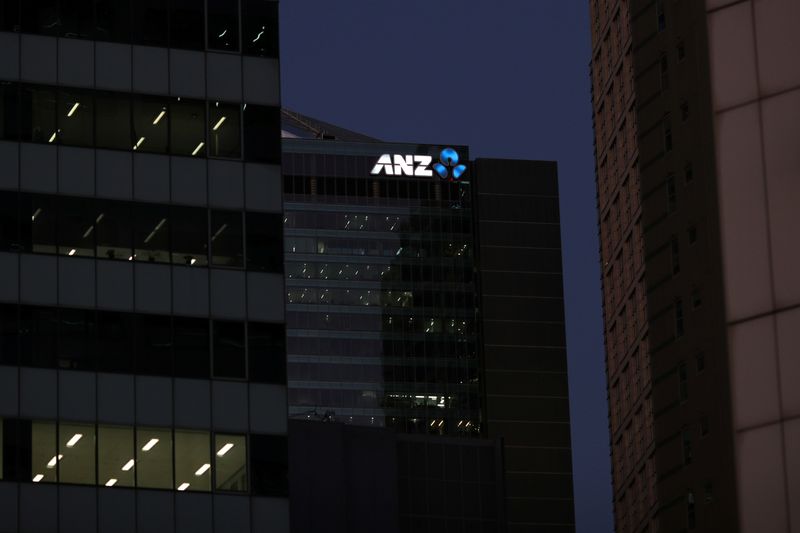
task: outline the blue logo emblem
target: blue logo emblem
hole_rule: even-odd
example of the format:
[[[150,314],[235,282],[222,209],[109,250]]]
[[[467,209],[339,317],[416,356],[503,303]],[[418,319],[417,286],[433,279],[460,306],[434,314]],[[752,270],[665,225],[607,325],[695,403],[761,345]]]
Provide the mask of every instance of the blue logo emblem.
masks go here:
[[[466,170],[466,166],[463,164],[459,164],[459,154],[452,148],[444,148],[440,154],[440,162],[433,165],[433,167],[441,179],[448,179],[452,181],[457,180],[463,175]]]

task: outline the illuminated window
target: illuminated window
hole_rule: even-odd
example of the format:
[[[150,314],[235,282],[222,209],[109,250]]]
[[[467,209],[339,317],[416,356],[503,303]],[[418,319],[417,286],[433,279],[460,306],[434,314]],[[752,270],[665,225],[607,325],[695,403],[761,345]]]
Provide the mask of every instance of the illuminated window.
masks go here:
[[[182,491],[210,491],[212,470],[209,446],[209,434],[205,432],[181,430],[175,430],[175,489]]]
[[[96,484],[95,473],[95,425],[60,423],[59,428],[59,445],[58,449],[59,459],[58,478],[60,482],[77,484],[92,485]]]
[[[98,484],[104,486],[133,487],[135,483],[135,471],[134,433],[133,428],[127,427],[99,426],[98,431]]]
[[[137,486],[143,488],[173,489],[173,466],[172,433],[170,429],[148,428],[136,428],[136,459],[129,458],[121,468],[124,472],[136,468]]]
[[[56,482],[58,478],[57,475],[58,471],[57,464],[60,458],[57,453],[56,440],[56,424],[53,422],[33,422],[31,425],[31,474],[33,482]]]
[[[226,491],[247,491],[248,487],[246,438],[244,436],[226,435],[216,434],[214,448],[216,467],[216,489]]]

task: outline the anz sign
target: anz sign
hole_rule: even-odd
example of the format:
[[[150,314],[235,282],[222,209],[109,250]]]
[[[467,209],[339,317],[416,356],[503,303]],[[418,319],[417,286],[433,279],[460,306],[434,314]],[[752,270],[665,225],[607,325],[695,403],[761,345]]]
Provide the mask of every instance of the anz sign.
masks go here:
[[[433,163],[433,157],[425,155],[382,154],[371,171],[371,175],[406,176],[431,177],[436,173],[443,180],[455,181],[460,179],[466,170],[466,166],[459,163],[459,154],[452,148],[445,148],[440,152],[439,162]]]

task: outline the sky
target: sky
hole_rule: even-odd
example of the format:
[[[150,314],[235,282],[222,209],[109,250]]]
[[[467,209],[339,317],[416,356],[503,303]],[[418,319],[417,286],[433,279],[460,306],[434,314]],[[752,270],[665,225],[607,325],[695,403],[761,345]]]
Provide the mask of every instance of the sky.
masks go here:
[[[471,157],[488,157],[554,160],[558,162],[564,267],[576,516],[578,533],[612,533],[612,524],[606,388],[603,348],[599,259],[589,77],[590,43],[588,0],[282,0],[281,5],[281,60],[283,105],[298,112],[387,141],[440,144],[469,145]]]

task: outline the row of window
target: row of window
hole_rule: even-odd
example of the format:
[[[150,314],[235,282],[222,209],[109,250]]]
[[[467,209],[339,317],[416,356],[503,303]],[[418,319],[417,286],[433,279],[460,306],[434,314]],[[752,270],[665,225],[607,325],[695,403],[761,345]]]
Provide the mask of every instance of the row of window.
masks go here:
[[[259,435],[234,435],[182,429],[101,425],[81,423],[6,419],[0,421],[0,479],[9,481],[43,483],[59,483],[188,491],[250,492],[261,495],[286,496],[288,488],[287,473],[288,454],[286,437]]]
[[[450,432],[454,430],[455,422],[452,418],[445,420],[448,416],[453,418],[455,410],[464,417],[470,418],[466,413],[479,410],[480,398],[477,392],[477,384],[463,386],[464,392],[445,396],[437,395],[436,404],[423,403],[415,404],[413,399],[417,396],[424,398],[430,397],[424,391],[398,394],[382,392],[383,384],[373,389],[345,390],[334,386],[330,389],[293,387],[289,389],[289,404],[293,407],[337,407],[361,409],[385,409],[391,414],[403,414],[409,411],[420,418],[437,417],[437,430],[449,424],[445,431]],[[439,405],[438,401],[446,401],[446,405]],[[317,383],[321,388],[325,384]],[[467,393],[466,389],[473,389]]]
[[[386,290],[361,288],[343,289],[333,289],[309,287],[290,287],[287,291],[287,303],[292,304],[312,304],[353,306],[400,307],[405,308],[420,307],[439,309],[473,309],[475,305],[475,296],[473,292],[459,291],[446,292],[439,290],[423,290],[413,291],[403,290]]]
[[[64,368],[89,371],[132,373],[193,378],[249,379],[254,382],[286,384],[285,328],[283,324],[210,320],[206,318],[197,318],[7,304],[0,304],[0,364],[52,368]]]
[[[199,267],[209,265],[281,273],[283,269],[281,216],[277,214],[250,212],[213,210],[197,207],[174,206],[73,197],[0,191],[0,250],[19,251],[133,261],[164,263]]]
[[[337,230],[394,233],[449,234],[472,234],[472,219],[462,211],[456,211],[452,213],[446,211],[421,214],[404,214],[390,215],[355,213],[298,211],[286,213],[286,228],[325,230]]]
[[[329,263],[289,262],[285,265],[287,278],[292,279],[306,279],[352,281],[361,281],[421,283],[471,283],[473,279],[473,265],[415,264],[344,263]]]
[[[380,205],[407,205],[429,207],[445,207],[453,209],[465,209],[471,206],[469,183],[459,182],[444,182],[438,179],[430,178],[423,180],[406,178],[400,179],[374,177],[370,179],[347,177],[321,177],[284,175],[284,191],[288,202],[342,203],[346,200],[347,204]]]
[[[286,316],[288,327],[292,329],[326,330],[343,332],[350,331],[373,332],[387,334],[409,335],[427,333],[445,333],[463,336],[469,336],[474,334],[474,320],[461,317],[444,318],[433,316],[409,316],[385,314],[333,313],[326,312],[307,312],[289,311]]]
[[[331,362],[340,357],[368,357],[378,359],[382,357],[422,358],[448,360],[477,358],[477,352],[475,342],[470,339],[443,338],[419,340],[409,339],[375,339],[311,337],[301,332],[290,331],[290,335],[287,339],[287,353],[293,356],[322,356],[331,358]]]
[[[248,55],[278,57],[278,2],[273,0],[241,0],[241,25],[239,14],[239,2],[235,0],[0,0],[0,31],[18,31],[36,34],[198,50],[208,49],[230,51],[241,51]]]
[[[473,255],[471,243],[463,241],[406,239],[399,236],[389,239],[362,238],[314,237],[302,237],[293,235],[286,238],[284,249],[285,253],[322,254],[357,256],[373,256],[411,258],[469,258]]]
[[[0,82],[0,139],[28,142],[111,149],[195,157],[213,157],[241,159],[270,163],[280,163],[280,109],[250,104],[230,104],[177,97],[156,96],[83,89]]]

